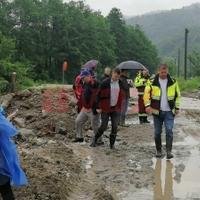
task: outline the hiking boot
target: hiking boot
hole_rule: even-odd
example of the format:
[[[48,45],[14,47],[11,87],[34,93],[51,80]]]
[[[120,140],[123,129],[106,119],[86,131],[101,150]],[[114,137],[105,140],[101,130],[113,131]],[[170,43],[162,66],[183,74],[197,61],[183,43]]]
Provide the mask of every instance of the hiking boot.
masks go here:
[[[76,138],[71,142],[76,143],[80,143],[84,142],[84,139],[82,138]]]

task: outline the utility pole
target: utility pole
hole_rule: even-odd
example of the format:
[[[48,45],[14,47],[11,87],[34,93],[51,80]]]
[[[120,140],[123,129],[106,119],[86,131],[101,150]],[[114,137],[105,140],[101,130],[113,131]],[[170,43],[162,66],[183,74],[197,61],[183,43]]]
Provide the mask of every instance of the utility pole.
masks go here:
[[[178,67],[177,76],[180,77],[180,47],[178,50]]]
[[[185,32],[185,52],[184,67],[184,78],[186,81],[187,77],[187,53],[188,39],[188,35],[189,31],[186,27]]]

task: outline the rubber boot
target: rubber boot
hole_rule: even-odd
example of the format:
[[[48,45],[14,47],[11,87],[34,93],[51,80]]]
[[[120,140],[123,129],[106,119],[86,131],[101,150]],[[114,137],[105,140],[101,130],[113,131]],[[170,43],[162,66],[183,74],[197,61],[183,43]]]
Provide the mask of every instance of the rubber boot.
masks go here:
[[[167,159],[170,159],[174,157],[172,153],[171,154],[172,149],[173,137],[166,136],[166,147],[167,155]]]
[[[111,134],[110,137],[110,149],[114,149],[115,139],[116,141],[116,135]]]
[[[162,153],[162,148],[161,135],[160,137],[156,137],[155,139],[156,151],[156,158],[162,158],[163,154]]]
[[[147,120],[147,117],[148,116],[144,117],[143,118],[144,123],[149,123],[151,122]]]
[[[143,124],[144,122],[144,118],[141,116],[139,116],[139,120],[140,124]]]
[[[98,139],[102,136],[102,132],[101,134],[98,130],[96,134],[97,135],[95,135],[91,144],[89,145],[92,147],[96,147],[97,145],[97,143]]]

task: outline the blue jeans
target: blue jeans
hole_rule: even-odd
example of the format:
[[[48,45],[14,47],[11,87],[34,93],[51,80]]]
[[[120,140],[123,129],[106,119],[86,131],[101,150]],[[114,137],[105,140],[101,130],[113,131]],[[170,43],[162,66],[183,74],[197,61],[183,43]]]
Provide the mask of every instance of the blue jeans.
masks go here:
[[[154,122],[155,138],[156,139],[162,138],[161,137],[161,136],[163,124],[164,123],[166,134],[167,137],[171,139],[173,139],[173,132],[174,120],[174,116],[172,112],[173,111],[160,111],[160,113],[157,117],[157,115],[153,115]]]

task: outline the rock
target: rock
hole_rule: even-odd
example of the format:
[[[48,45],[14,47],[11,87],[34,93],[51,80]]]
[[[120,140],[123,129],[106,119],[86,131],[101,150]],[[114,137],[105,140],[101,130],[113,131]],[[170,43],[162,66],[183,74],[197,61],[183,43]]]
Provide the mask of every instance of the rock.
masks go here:
[[[30,97],[32,94],[32,92],[27,89],[22,91],[17,93],[17,95],[23,98],[24,97]]]
[[[127,146],[128,144],[128,142],[126,141],[124,141],[120,144],[123,145]]]
[[[36,137],[32,138],[28,141],[33,145],[36,146],[41,146],[47,144],[47,140],[45,140],[41,138],[34,138]]]
[[[12,100],[15,95],[16,94],[11,93],[13,94],[8,94],[4,96],[2,96],[0,102],[1,102],[1,106],[4,108],[7,108],[10,104]]]
[[[23,103],[22,102],[21,107],[28,109],[32,108],[31,107],[29,104]]]
[[[16,125],[20,128],[24,128],[25,126],[25,120],[22,118],[15,117],[14,120],[13,120]]]
[[[28,112],[24,115],[26,120],[28,120],[32,119],[35,115],[31,112]]]
[[[135,187],[139,189],[143,187],[142,186],[140,182],[137,182],[135,185]]]
[[[35,132],[34,134],[33,130],[24,128],[21,128],[19,131],[19,133],[23,136],[29,136],[27,137],[31,136],[35,136]]]
[[[66,123],[62,121],[58,121],[60,122],[57,122],[55,126],[55,130],[56,134],[62,134],[66,135],[67,134],[67,130],[65,124]]]
[[[44,120],[47,116],[48,118],[49,113],[44,110],[42,110],[42,117]]]
[[[56,144],[56,141],[50,140],[49,139],[48,144]]]

